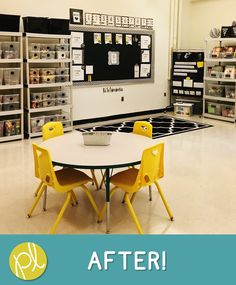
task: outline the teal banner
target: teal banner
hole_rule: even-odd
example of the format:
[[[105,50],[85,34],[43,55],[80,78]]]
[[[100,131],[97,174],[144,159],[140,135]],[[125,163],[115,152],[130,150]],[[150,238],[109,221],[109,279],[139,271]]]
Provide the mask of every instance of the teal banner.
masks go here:
[[[53,284],[57,285],[64,284],[113,284],[169,284],[191,285],[198,284],[235,284],[236,254],[236,236],[227,235],[223,236],[211,235],[146,235],[142,236],[134,235],[56,235],[52,236],[46,235],[1,235],[0,240],[0,285],[21,285],[25,284],[46,285]]]

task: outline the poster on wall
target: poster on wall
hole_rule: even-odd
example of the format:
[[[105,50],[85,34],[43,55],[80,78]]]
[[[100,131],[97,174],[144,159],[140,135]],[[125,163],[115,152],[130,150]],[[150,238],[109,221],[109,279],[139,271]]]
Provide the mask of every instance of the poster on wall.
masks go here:
[[[79,25],[83,25],[83,10],[79,9],[76,9],[70,8],[70,23],[73,24]]]
[[[82,32],[71,32],[71,44],[72,48],[82,48],[84,44],[84,33]]]
[[[72,81],[84,81],[84,67],[82,66],[72,66]]]

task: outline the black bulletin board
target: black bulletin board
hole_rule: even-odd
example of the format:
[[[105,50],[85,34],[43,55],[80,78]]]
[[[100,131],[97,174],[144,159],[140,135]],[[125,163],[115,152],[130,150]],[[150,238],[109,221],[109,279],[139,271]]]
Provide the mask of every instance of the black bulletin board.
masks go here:
[[[119,30],[115,29],[109,30],[90,28],[78,29],[73,32],[83,33],[83,43],[80,48],[72,46],[72,53],[74,49],[81,49],[83,52],[83,59],[82,64],[77,64],[73,62],[73,66],[81,66],[84,70],[84,78],[81,80],[74,80],[72,75],[73,84],[97,84],[107,82],[109,83],[121,81],[126,82],[148,82],[153,81],[154,76],[153,72],[154,58],[153,52],[154,32],[150,31]],[[109,63],[109,54],[114,55],[118,57],[118,64],[113,64]],[[94,34],[97,33],[101,35],[101,41],[98,43],[94,41]],[[86,74],[86,66],[92,66],[93,70],[93,74]],[[111,34],[111,43],[107,43],[105,38],[107,34]],[[146,47],[142,42],[149,37],[150,45]],[[132,44],[127,44],[127,34],[129,38],[132,38]],[[120,35],[122,43],[117,43],[117,35]],[[145,69],[146,71],[149,69],[151,70],[145,74]]]

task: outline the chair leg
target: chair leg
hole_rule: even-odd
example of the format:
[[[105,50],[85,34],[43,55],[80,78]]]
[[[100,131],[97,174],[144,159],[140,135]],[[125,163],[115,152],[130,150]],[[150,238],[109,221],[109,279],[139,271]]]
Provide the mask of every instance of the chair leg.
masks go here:
[[[42,183],[40,190],[38,192],[37,196],[36,196],[32,206],[27,215],[28,218],[30,218],[35,208],[38,203],[40,198],[41,198],[42,195],[45,190],[45,187]]]
[[[130,200],[129,198],[129,194],[127,192],[125,195],[125,201],[131,214],[133,220],[139,233],[139,234],[143,234],[143,232],[141,226],[134,210]]]
[[[82,185],[81,186],[81,187],[86,194],[91,204],[97,215],[97,216],[99,215],[99,211],[97,206],[89,190],[86,186]]]
[[[43,181],[41,181],[39,185],[34,194],[35,198],[38,194],[38,193],[40,190],[43,184]]]
[[[152,188],[150,184],[149,187],[149,201],[152,201]]]
[[[102,185],[104,184],[105,178],[105,172],[103,173],[101,169],[102,178],[99,188],[100,189],[102,189]]]
[[[75,194],[73,190],[71,190],[71,195],[72,193],[71,198],[72,206],[74,206],[78,205],[78,201]]]
[[[55,234],[55,232],[62,217],[67,207],[71,200],[72,193],[70,190],[67,194],[66,200],[65,201],[61,209],[59,214],[58,215],[56,220],[50,232],[50,234]]]
[[[163,202],[170,218],[172,222],[174,220],[173,215],[164,196],[162,192],[162,190],[158,182],[154,182],[160,195]]]
[[[95,182],[96,190],[99,190],[99,187],[97,179],[95,175],[95,170],[93,169],[90,170],[91,172],[92,177],[94,184]]]
[[[130,200],[131,204],[132,204],[135,198],[136,194],[136,193],[137,192],[133,193]],[[125,201],[125,194],[124,194],[122,202],[124,205]]]
[[[47,187],[45,184],[44,188],[45,187],[44,195],[43,204],[43,211],[44,211],[48,210],[46,209],[47,199]]]
[[[99,214],[98,217],[98,223],[102,222],[104,214],[106,210],[106,202],[105,202],[102,209]],[[111,191],[110,194],[110,198],[112,198],[112,197],[114,193],[114,192],[119,188],[115,186]]]

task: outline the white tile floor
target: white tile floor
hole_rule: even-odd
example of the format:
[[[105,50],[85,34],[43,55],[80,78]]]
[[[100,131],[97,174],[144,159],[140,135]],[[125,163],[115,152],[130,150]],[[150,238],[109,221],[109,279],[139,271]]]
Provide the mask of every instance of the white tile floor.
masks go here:
[[[160,182],[175,218],[174,222],[170,222],[157,192],[153,186],[153,201],[149,203],[147,189],[139,192],[134,203],[135,209],[145,233],[150,234],[236,234],[236,130],[235,124],[203,119],[195,118],[194,119],[213,124],[215,127],[163,138],[155,142],[165,142],[165,176]],[[37,234],[47,234],[57,215],[64,200],[64,196],[50,189],[48,195],[48,208],[47,212],[42,212],[42,202],[38,205],[31,219],[26,218],[27,210],[31,205],[38,182],[34,177],[32,150],[30,140],[20,141],[0,144],[0,234],[18,234],[22,233]],[[59,225],[57,234],[103,234],[105,230],[105,221],[101,224],[96,224],[96,217],[82,191],[75,189],[80,203],[77,207],[69,207]],[[112,234],[136,234],[137,232],[125,205],[121,204],[122,192],[118,192],[112,199],[111,212]],[[89,185],[93,195],[99,207],[103,204],[105,195],[104,190],[96,191],[93,186]],[[31,141],[40,142],[40,137]]]

